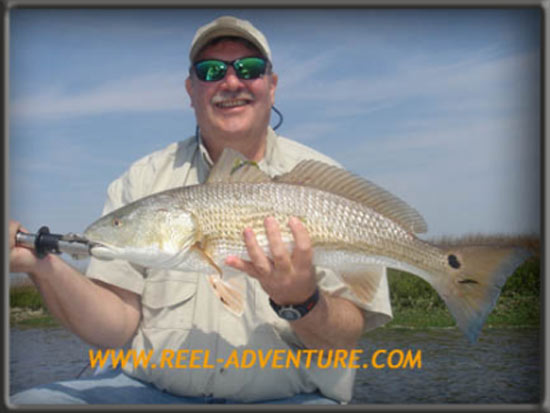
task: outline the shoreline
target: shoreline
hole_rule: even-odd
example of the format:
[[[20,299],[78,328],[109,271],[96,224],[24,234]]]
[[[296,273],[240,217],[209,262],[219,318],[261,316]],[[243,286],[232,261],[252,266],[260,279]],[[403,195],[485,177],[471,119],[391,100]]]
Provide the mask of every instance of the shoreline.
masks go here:
[[[62,327],[61,323],[58,321],[43,308],[34,309],[27,307],[11,307],[9,315],[9,327],[33,327],[37,328],[50,327]]]
[[[391,322],[379,328],[394,329],[421,330],[424,329],[456,329],[456,326],[447,310],[442,309],[430,320],[416,320],[416,322],[411,322],[411,314],[415,319],[418,315],[415,309],[409,310],[402,310],[394,314],[394,318]],[[33,309],[29,307],[11,307],[9,317],[9,327],[37,328],[52,327],[62,327],[61,323],[45,310],[43,308]],[[507,322],[499,319],[492,321],[490,315],[483,328],[540,328],[540,322],[527,323]]]

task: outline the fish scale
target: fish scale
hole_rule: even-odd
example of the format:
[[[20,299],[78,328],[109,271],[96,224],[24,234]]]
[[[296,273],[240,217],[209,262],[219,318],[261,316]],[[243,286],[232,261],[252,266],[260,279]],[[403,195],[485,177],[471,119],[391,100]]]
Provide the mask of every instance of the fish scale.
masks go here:
[[[423,243],[391,221],[368,208],[341,197],[320,191],[295,185],[279,184],[237,184],[215,184],[196,186],[180,193],[177,202],[184,202],[187,210],[191,211],[195,217],[206,248],[211,252],[216,262],[220,263],[229,255],[245,256],[246,250],[243,239],[243,228],[251,227],[257,236],[265,234],[264,219],[269,216],[275,217],[279,223],[283,236],[290,240],[291,233],[286,224],[292,215],[301,219],[308,230],[313,246],[328,249],[344,249],[360,253],[382,257],[389,256],[399,261],[404,261],[420,268],[427,272],[445,270],[445,257],[442,251]],[[267,240],[262,236],[260,245],[265,251],[269,251]]]

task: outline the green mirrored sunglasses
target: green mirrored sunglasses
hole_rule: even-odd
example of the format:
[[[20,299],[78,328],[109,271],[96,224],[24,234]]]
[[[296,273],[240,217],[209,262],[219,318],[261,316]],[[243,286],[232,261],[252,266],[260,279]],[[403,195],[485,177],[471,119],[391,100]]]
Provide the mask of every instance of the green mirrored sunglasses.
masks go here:
[[[201,60],[193,64],[197,77],[201,80],[207,82],[213,82],[218,81],[224,78],[227,72],[229,66],[233,66],[238,78],[247,80],[250,79],[255,79],[265,74],[267,67],[267,61],[260,57],[244,57],[230,62],[216,59]]]

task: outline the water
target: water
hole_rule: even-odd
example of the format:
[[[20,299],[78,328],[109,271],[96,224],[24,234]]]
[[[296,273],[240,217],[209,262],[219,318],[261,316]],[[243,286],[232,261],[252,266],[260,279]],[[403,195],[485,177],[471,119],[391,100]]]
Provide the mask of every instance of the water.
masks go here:
[[[371,364],[371,358],[376,350],[411,350],[414,355],[420,349],[422,364],[421,368],[374,368],[358,369],[354,389],[353,404],[381,403],[386,404],[445,403],[508,404],[512,403],[539,404],[541,400],[541,388],[542,361],[539,331],[535,329],[486,329],[476,344],[470,345],[456,329],[413,330],[402,329],[377,329],[361,341],[362,355],[357,365]],[[12,328],[10,336],[10,394],[39,384],[62,380],[74,379],[86,364],[89,346],[62,328],[34,328],[24,329]],[[379,364],[389,364],[386,356],[382,355],[376,358]],[[91,376],[91,371],[87,368],[82,377]]]
[[[455,329],[412,330],[398,329],[377,329],[361,343],[368,360],[371,354],[378,349],[421,350],[422,358],[422,369],[360,369],[356,378],[353,403],[397,403],[402,404],[425,403],[450,403],[503,404],[518,403],[537,404],[541,402],[542,349],[538,329],[490,329],[484,330],[477,343],[472,345]]]

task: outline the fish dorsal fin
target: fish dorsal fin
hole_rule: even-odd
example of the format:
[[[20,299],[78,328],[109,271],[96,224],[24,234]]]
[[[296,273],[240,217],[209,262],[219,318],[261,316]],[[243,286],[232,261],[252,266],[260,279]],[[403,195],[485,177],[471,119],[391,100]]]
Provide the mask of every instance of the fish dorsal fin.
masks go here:
[[[275,177],[273,181],[307,186],[333,193],[364,205],[394,221],[410,232],[423,233],[427,231],[427,226],[422,216],[413,208],[397,197],[386,190],[367,180],[338,167],[314,160],[305,160],[297,164],[292,171]]]
[[[206,183],[232,183],[239,182],[256,183],[271,182],[272,180],[267,174],[260,170],[256,162],[248,160],[242,153],[230,148],[225,148],[220,157],[211,170]]]

